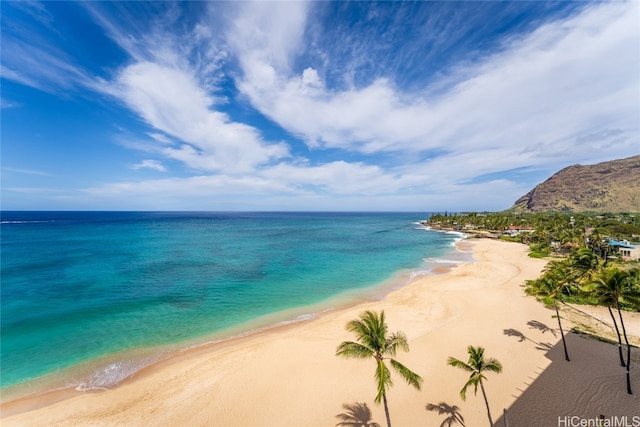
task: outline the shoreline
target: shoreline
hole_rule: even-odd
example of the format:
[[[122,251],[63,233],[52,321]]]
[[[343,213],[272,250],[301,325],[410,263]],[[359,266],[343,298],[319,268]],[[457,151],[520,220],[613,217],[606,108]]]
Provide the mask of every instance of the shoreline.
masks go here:
[[[452,247],[439,258],[425,259],[423,265],[413,269],[397,271],[386,280],[367,287],[345,291],[319,303],[289,309],[262,316],[203,337],[196,338],[173,345],[145,348],[141,355],[133,355],[128,351],[108,355],[67,368],[60,373],[48,374],[40,378],[4,388],[0,400],[0,419],[86,394],[101,394],[138,380],[157,370],[189,357],[226,347],[261,334],[266,334],[298,326],[336,311],[345,310],[358,305],[383,300],[390,294],[428,276],[446,274],[458,265],[473,262],[472,244],[465,240],[466,236],[462,232],[433,230],[461,236],[451,243]],[[114,384],[105,387],[83,388],[79,385],[70,383],[68,378],[76,378],[75,372],[85,372],[78,375],[84,378],[88,375],[94,376],[109,369],[110,365],[142,360],[146,358],[148,363],[139,366]],[[57,374],[61,375],[61,379],[52,378]]]
[[[561,338],[550,332],[554,327],[553,313],[534,298],[525,295],[521,286],[525,280],[538,277],[546,261],[527,257],[526,245],[484,239],[472,241],[474,262],[456,265],[444,274],[422,276],[378,301],[366,301],[325,313],[311,320],[287,325],[190,353],[170,363],[158,365],[114,389],[98,393],[85,393],[34,409],[23,406],[24,411],[9,416],[2,405],[2,423],[7,426],[84,425],[137,425],[310,426],[336,425],[336,414],[345,411],[341,405],[364,401],[372,411],[372,421],[384,422],[384,409],[374,403],[373,361],[337,358],[334,351],[339,343],[352,338],[343,326],[365,310],[385,311],[390,331],[404,331],[412,351],[396,355],[399,361],[423,376],[425,383],[421,392],[412,389],[392,373],[395,384],[389,391],[390,417],[399,425],[439,425],[444,417],[426,409],[424,405],[442,402],[457,406],[469,425],[486,424],[486,410],[482,397],[470,395],[462,402],[458,394],[468,375],[446,365],[447,356],[465,358],[466,346],[485,346],[487,356],[497,358],[504,366],[504,373],[487,375],[487,393],[495,420],[505,410],[537,413],[537,397],[523,407],[527,400],[519,399],[542,378],[560,390],[566,379],[561,372],[551,376],[543,374],[555,363],[549,356]],[[617,380],[620,368],[612,363],[616,378],[609,393],[622,405],[630,406],[622,385]],[[591,401],[578,399],[567,409],[586,414]],[[615,347],[605,346],[603,357],[616,361]],[[597,346],[581,343],[588,348],[575,355],[576,360],[603,344]],[[635,388],[640,388],[640,371],[636,369],[632,378]],[[640,319],[630,319],[629,329],[636,328]],[[602,409],[602,414],[609,414],[616,408]],[[582,391],[563,392],[573,396]],[[548,328],[530,327],[534,323]],[[558,412],[549,419],[557,421]],[[514,331],[526,339],[520,340]]]

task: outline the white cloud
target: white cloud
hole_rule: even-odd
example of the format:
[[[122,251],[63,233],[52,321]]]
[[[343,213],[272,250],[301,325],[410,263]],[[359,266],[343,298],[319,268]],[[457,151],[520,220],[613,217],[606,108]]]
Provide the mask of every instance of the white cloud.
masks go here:
[[[99,87],[100,81],[74,62],[72,58],[56,46],[48,41],[41,38],[34,34],[24,34],[16,35],[3,33],[2,48],[2,63],[0,67],[0,77],[50,93],[61,93],[83,87],[94,90]]]
[[[433,81],[422,93],[404,94],[389,79],[378,79],[369,86],[341,91],[327,89],[317,70],[306,68],[301,75],[293,75],[277,61],[271,61],[270,49],[275,43],[274,54],[278,58],[296,54],[296,43],[277,38],[271,42],[252,43],[251,33],[240,28],[229,36],[232,40],[244,39],[233,45],[243,67],[243,75],[239,86],[257,109],[303,139],[312,147],[330,147],[370,154],[388,152],[426,152],[437,149],[445,155],[425,164],[425,168],[435,167],[449,179],[467,179],[481,174],[521,167],[556,167],[579,161],[587,162],[636,154],[639,142],[640,90],[640,30],[638,24],[638,2],[590,4],[579,15],[546,24],[531,33],[506,43],[502,50],[478,62],[453,71],[453,78],[462,79],[443,93],[430,92],[431,87],[451,87]],[[291,33],[299,34],[299,21],[293,21]],[[599,144],[588,137],[595,134],[600,135]],[[254,14],[253,6],[249,5],[247,14]],[[451,164],[458,166],[453,173]]]
[[[173,144],[173,140],[172,142],[167,136],[160,133],[152,132],[150,132],[146,134],[155,140],[163,144],[167,144],[168,145]]]
[[[301,50],[308,13],[311,9],[311,2],[259,2],[239,2],[235,4],[236,9],[235,17],[231,20],[227,37],[229,44],[237,52],[250,52],[252,56],[241,55],[238,59],[242,61],[257,61],[270,64],[280,70],[288,70],[292,56]]]
[[[23,105],[17,102],[14,102],[4,98],[0,98],[0,108],[2,109],[15,108],[20,107]]]
[[[532,32],[503,42],[498,51],[472,62],[457,63],[439,80],[411,84],[423,90],[405,92],[392,72],[365,85],[354,85],[354,67],[340,63],[335,69],[346,70],[341,82],[353,82],[346,89],[333,87],[325,69],[345,59],[332,57],[331,46],[323,46],[324,63],[302,63],[306,51],[319,47],[308,44],[308,31],[320,29],[313,15],[316,5],[306,2],[243,2],[206,5],[213,11],[193,27],[173,26],[177,9],[170,7],[159,17],[146,23],[129,12],[108,14],[98,3],[83,3],[90,15],[131,58],[109,81],[92,77],[59,49],[10,37],[3,40],[2,77],[50,92],[61,92],[80,87],[118,99],[151,128],[143,137],[128,135],[118,138],[125,147],[183,163],[198,176],[103,184],[82,191],[99,204],[135,208],[250,209],[255,208],[328,209],[502,209],[531,188],[502,178],[480,183],[479,177],[513,169],[555,170],[570,163],[588,163],[637,154],[640,143],[640,32],[638,3],[598,3],[585,6],[579,14],[546,24]],[[223,112],[221,82],[233,79],[241,93],[239,103],[248,99],[256,109],[311,146],[310,160],[293,156],[285,141],[268,141],[258,128],[241,122]],[[166,172],[164,164],[157,160],[145,160],[130,167]],[[231,8],[231,15],[216,16],[224,8]],[[376,61],[362,56],[352,61]],[[115,4],[115,12],[127,7]]]
[[[475,177],[518,168],[533,170],[571,163],[632,155],[638,144],[638,100],[632,95],[640,90],[638,75],[638,30],[630,9],[638,9],[634,4],[604,4],[591,6],[576,17],[550,23],[529,34],[509,41],[504,48],[479,62],[452,70],[447,79],[457,79],[456,83],[430,82],[421,93],[403,93],[390,78],[376,80],[368,86],[338,91],[327,86],[320,71],[308,66],[298,75],[292,74],[291,62],[301,47],[309,8],[307,4],[241,3],[229,28],[228,42],[244,72],[236,84],[257,109],[306,141],[311,147],[358,151],[371,159],[371,163],[338,161],[308,165],[301,159],[284,162],[289,154],[286,145],[266,143],[255,128],[231,121],[229,117],[215,110],[216,102],[194,69],[176,67],[148,61],[137,62],[123,70],[118,79],[122,99],[150,125],[162,133],[149,134],[158,144],[156,151],[198,170],[219,173],[211,176],[113,184],[86,190],[102,197],[163,194],[180,200],[188,196],[220,201],[237,194],[255,200],[266,194],[275,202],[314,210],[332,202],[343,209],[384,208],[384,200],[400,203],[397,207],[403,209],[493,207],[499,210],[531,188],[502,179],[473,184]],[[401,155],[397,166],[375,166],[379,154]],[[202,40],[212,36],[206,25],[197,30]],[[433,88],[450,87],[445,91],[433,92]],[[184,143],[176,145],[167,135]]]
[[[261,176],[201,176],[115,183],[84,189],[82,199],[90,200],[98,206],[110,205],[115,208],[142,209],[188,209],[201,210],[226,208],[236,210],[395,210],[434,211],[443,209],[456,210],[497,210],[505,208],[504,199],[514,200],[529,190],[506,180],[496,180],[479,184],[457,185],[453,183],[446,183],[441,187],[425,184],[421,190],[405,191],[406,182],[398,182],[398,178],[363,165],[334,164],[310,169],[285,167],[267,171]],[[341,188],[339,183],[344,183],[347,187]],[[382,188],[374,187],[382,184]]]
[[[22,174],[30,175],[45,176],[51,176],[51,174],[50,173],[38,170],[26,169],[19,168],[5,167],[4,166],[1,168],[2,172],[8,172]]]
[[[119,97],[149,125],[183,142],[180,146],[167,146],[165,140],[161,141],[164,146],[160,151],[167,157],[178,160],[197,170],[208,171],[225,171],[229,173],[250,173],[256,166],[289,156],[288,147],[282,143],[268,143],[263,140],[257,130],[250,126],[230,120],[226,114],[216,111],[212,107],[213,100],[204,89],[200,87],[196,78],[187,71],[166,67],[152,62],[139,62],[125,68],[117,78]]]
[[[280,164],[262,171],[261,175],[296,188],[306,188],[323,193],[342,195],[368,195],[393,193],[401,190],[407,183],[407,177],[400,177],[388,172],[377,166],[358,163],[350,163],[342,161],[337,161],[315,166],[305,166],[286,164]]]
[[[148,160],[148,159],[136,164],[131,166],[132,170],[147,169],[151,169],[156,170],[162,172],[166,172],[166,169],[162,163],[156,160]]]

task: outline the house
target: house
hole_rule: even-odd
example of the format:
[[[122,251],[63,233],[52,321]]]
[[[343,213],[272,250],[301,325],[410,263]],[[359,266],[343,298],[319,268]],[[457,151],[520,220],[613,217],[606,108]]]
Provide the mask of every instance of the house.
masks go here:
[[[508,235],[512,237],[518,236],[519,235],[523,233],[532,233],[534,232],[534,228],[526,226],[516,226],[510,225],[512,226],[508,226],[506,230],[504,231],[503,235]]]
[[[635,246],[631,248],[621,248],[620,251],[621,256],[623,260],[627,261],[636,260],[640,260],[640,246]]]
[[[621,259],[625,261],[636,260],[640,260],[640,246],[632,244],[625,240],[621,241],[617,241],[609,238],[608,242],[612,249],[620,255]]]

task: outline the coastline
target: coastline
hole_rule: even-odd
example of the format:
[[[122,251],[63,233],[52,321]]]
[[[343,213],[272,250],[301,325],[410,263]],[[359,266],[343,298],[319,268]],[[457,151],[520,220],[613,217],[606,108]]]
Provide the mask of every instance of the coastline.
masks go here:
[[[446,366],[447,356],[464,358],[467,345],[483,345],[489,356],[498,358],[504,365],[504,374],[488,377],[487,391],[495,418],[517,400],[518,389],[522,391],[551,364],[545,353],[527,341],[523,342],[504,332],[509,329],[521,331],[529,341],[554,347],[560,339],[542,330],[529,328],[527,323],[534,320],[553,328],[552,313],[533,298],[525,296],[520,285],[538,276],[546,261],[529,258],[525,245],[484,239],[472,241],[475,262],[455,265],[448,272],[418,277],[409,284],[390,293],[382,300],[360,302],[323,313],[307,321],[285,325],[207,347],[193,349],[178,357],[143,370],[116,388],[98,393],[82,393],[55,401],[10,402],[1,406],[3,425],[170,425],[175,424],[241,426],[334,425],[344,403],[366,402],[377,422],[385,420],[383,408],[374,404],[373,362],[336,358],[335,349],[340,342],[351,338],[343,326],[365,310],[385,310],[390,329],[406,332],[412,351],[398,354],[398,359],[425,378],[423,392],[415,391],[397,379],[389,394],[390,416],[398,425],[422,425],[442,422],[442,417],[425,409],[426,403],[457,405],[465,419],[485,423],[485,407],[481,398],[469,396],[465,403],[460,400],[459,393],[466,375]]]
[[[108,355],[20,384],[3,388],[0,403],[0,418],[21,412],[26,408],[33,409],[85,394],[97,394],[120,387],[162,367],[173,363],[186,357],[229,345],[253,336],[299,325],[338,310],[344,310],[360,304],[383,300],[391,293],[427,276],[445,274],[458,264],[472,261],[471,246],[464,241],[466,235],[452,230],[432,230],[459,236],[441,257],[424,259],[422,265],[413,269],[397,271],[385,280],[366,287],[350,289],[318,303],[283,310],[255,318],[241,324],[204,336],[168,345],[136,349]],[[100,382],[108,375],[115,375],[111,383],[93,385],[93,379],[97,377]],[[116,367],[125,371],[121,373],[109,370]],[[415,225],[423,226],[417,221]]]

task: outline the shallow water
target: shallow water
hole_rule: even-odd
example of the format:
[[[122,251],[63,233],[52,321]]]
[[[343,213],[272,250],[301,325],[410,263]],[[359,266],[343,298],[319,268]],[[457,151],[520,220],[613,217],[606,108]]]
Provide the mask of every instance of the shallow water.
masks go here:
[[[149,213],[91,212],[2,212],[1,315],[1,379],[4,388],[47,378],[49,384],[86,390],[112,387],[134,372],[167,357],[179,349],[242,333],[274,323],[303,320],[313,316],[313,311],[380,292],[376,285],[399,286],[419,274],[429,274],[434,265],[461,261],[452,252],[452,243],[461,236],[427,230],[417,223],[427,215],[399,213]]]

